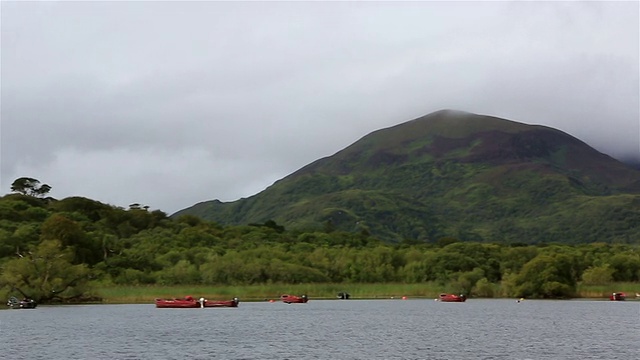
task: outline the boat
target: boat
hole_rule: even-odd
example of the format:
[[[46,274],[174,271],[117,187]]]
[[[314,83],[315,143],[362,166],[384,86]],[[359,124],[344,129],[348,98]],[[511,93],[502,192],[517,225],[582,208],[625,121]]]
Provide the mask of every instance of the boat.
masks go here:
[[[622,301],[626,300],[626,294],[622,292],[615,292],[611,294],[613,295],[608,296],[611,301]]]
[[[37,301],[36,303],[33,299],[27,298],[22,299],[24,300],[19,300],[15,297],[11,296],[8,301],[6,305],[13,309],[35,309],[37,306]]]
[[[239,301],[240,300],[236,297],[231,300],[206,300],[205,298],[204,307],[238,307]]]
[[[284,294],[280,296],[280,298],[282,302],[289,304],[294,303],[307,303],[308,299],[307,295],[303,294],[304,295],[299,296]]]
[[[194,298],[190,296],[185,297],[180,299],[175,298],[173,299],[165,299],[155,298],[155,304],[157,308],[197,308],[220,307],[238,307],[239,301],[238,297],[231,300],[208,300],[202,297],[198,299],[194,299]]]
[[[155,298],[155,304],[157,308],[204,308],[204,297],[197,300],[190,296],[186,296],[186,297],[178,299],[179,298],[169,299],[165,299]]]
[[[463,294],[458,295],[452,294],[443,293],[439,295],[439,298],[435,299],[436,301],[447,302],[465,302],[467,297]]]
[[[350,294],[346,292],[339,292],[337,295],[338,298],[341,299],[348,299],[350,298]]]

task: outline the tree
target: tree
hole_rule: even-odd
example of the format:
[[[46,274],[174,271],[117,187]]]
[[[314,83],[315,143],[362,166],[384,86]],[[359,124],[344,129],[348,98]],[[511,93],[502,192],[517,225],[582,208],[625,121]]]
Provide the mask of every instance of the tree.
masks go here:
[[[20,193],[24,195],[32,196],[37,197],[42,197],[50,192],[52,188],[47,184],[41,184],[39,180],[32,178],[26,177],[22,177],[17,179],[12,183],[11,187],[11,191]]]
[[[62,214],[55,213],[42,223],[40,238],[42,240],[59,240],[64,247],[73,247],[75,256],[74,263],[85,263],[93,265],[103,259],[102,240],[89,237],[82,228],[80,224],[66,216]]]
[[[561,298],[572,296],[575,292],[576,280],[572,272],[572,262],[570,257],[564,254],[545,254],[537,256],[526,264],[523,267],[519,274],[513,279],[514,291],[514,295],[518,297]]]
[[[36,189],[34,189],[34,196],[41,197],[42,197],[50,192],[52,188],[47,184],[43,184]]]
[[[72,249],[68,248],[64,249],[58,240],[45,240],[36,247],[31,247],[29,251],[23,254],[18,254],[19,258],[10,260],[5,263],[0,278],[0,287],[7,289],[11,292],[18,292],[24,297],[32,298],[38,302],[68,301],[74,299],[79,299],[87,295],[88,288],[87,283],[89,275],[89,270],[85,264],[73,265],[71,261],[74,256]]]
[[[638,281],[640,276],[640,255],[636,253],[634,254],[628,253],[630,254],[617,254],[613,256],[609,259],[609,264],[614,271],[612,275],[614,281]]]
[[[582,280],[585,285],[604,285],[608,284],[613,281],[613,276],[614,270],[607,263],[601,266],[591,267],[585,270],[582,275]]]

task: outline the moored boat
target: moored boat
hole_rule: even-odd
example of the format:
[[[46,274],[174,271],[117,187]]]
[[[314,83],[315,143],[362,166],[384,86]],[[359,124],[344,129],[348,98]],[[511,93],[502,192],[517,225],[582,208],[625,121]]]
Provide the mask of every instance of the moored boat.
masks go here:
[[[240,300],[236,297],[231,300],[209,300],[205,299],[204,306],[205,307],[238,307],[239,301]]]
[[[466,301],[466,297],[463,293],[459,295],[443,293],[439,295],[439,298],[435,299],[436,301],[447,302],[464,302]]]
[[[306,294],[304,294],[300,296],[291,295],[287,294],[283,294],[280,298],[282,302],[289,304],[294,303],[306,303],[308,302],[308,298]]]
[[[186,297],[178,299],[178,298],[169,299],[165,299],[155,298],[155,304],[157,308],[199,308],[204,307],[204,298],[197,299],[197,300],[190,296],[186,296]]]
[[[190,296],[185,297],[180,299],[165,299],[155,298],[155,304],[157,308],[195,308],[218,307],[238,307],[239,299],[235,298],[231,300],[208,300],[202,297],[198,299],[194,299],[194,298]]]
[[[626,300],[626,294],[622,292],[615,292],[611,294],[613,295],[608,296],[611,301],[622,301]]]
[[[15,297],[12,296],[7,302],[7,306],[11,307],[13,309],[34,309],[37,307],[37,303],[33,299],[25,298],[23,300],[19,300]]]

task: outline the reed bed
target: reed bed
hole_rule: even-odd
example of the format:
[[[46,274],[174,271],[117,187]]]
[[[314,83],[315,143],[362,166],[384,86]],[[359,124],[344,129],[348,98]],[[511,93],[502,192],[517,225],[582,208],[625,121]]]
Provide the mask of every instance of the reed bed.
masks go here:
[[[628,282],[622,282],[620,283],[616,283],[604,285],[578,285],[577,290],[578,294],[583,298],[607,298],[614,292],[622,292],[626,293],[628,299],[634,299],[637,293],[640,293],[640,283]]]
[[[243,302],[277,300],[281,294],[288,294],[297,295],[306,294],[312,299],[336,299],[339,292],[347,292],[351,295],[351,299],[385,299],[406,297],[411,298],[436,298],[440,293],[452,291],[445,286],[435,283],[408,284],[396,283],[374,284],[283,284],[206,286],[201,285],[167,286],[154,285],[150,286],[108,286],[96,288],[95,295],[103,299],[103,303],[120,304],[152,303],[155,298],[174,298],[190,295],[194,297],[204,297],[210,299],[225,300],[237,297]],[[626,292],[629,299],[635,298],[636,292],[640,292],[640,283],[617,283],[606,285],[579,285],[577,289],[577,298],[605,299],[613,292]],[[497,294],[501,293],[498,287]]]
[[[352,299],[375,299],[408,297],[417,298],[434,298],[445,289],[437,284],[429,283],[423,284],[275,284],[235,286],[231,285],[211,286],[161,286],[157,285],[149,286],[112,286],[96,288],[95,293],[98,297],[102,298],[104,303],[150,303],[156,298],[174,298],[189,295],[196,297],[203,297],[211,299],[230,299],[237,296],[241,301],[266,301],[279,298],[281,294],[288,294],[297,295],[306,294],[313,299],[336,299],[339,292],[346,292],[350,294]]]

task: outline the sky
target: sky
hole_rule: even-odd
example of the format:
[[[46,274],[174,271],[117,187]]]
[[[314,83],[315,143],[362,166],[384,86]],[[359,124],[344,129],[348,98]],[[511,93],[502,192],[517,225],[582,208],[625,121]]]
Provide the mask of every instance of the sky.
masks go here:
[[[338,152],[372,131],[393,126],[441,109],[453,109],[557,128],[616,158],[640,161],[639,2],[508,2],[504,1],[468,2],[316,2],[219,2],[215,1],[169,2],[138,1],[0,2],[0,194],[9,193],[12,181],[25,175],[50,185],[52,197],[82,196],[124,208],[135,203],[170,214],[205,200],[231,201],[252,196],[309,163]]]

